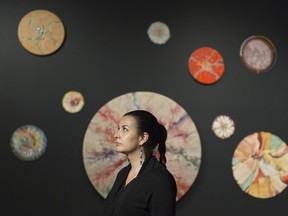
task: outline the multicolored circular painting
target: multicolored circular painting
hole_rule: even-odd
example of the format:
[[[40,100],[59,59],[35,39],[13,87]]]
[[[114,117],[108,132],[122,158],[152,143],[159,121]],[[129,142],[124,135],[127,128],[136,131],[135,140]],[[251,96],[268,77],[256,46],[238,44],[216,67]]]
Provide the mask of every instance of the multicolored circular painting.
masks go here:
[[[150,39],[153,43],[158,44],[164,44],[169,40],[171,35],[170,34],[170,30],[168,26],[165,23],[161,22],[157,21],[159,22],[155,22],[150,25],[147,32]]]
[[[197,176],[201,160],[201,147],[200,138],[196,127],[193,121],[186,111],[181,106],[171,99],[165,96],[151,92],[132,92],[117,97],[107,103],[99,109],[89,124],[84,138],[83,147],[83,158],[86,171],[90,181],[101,196],[105,198],[112,187],[118,171],[123,167],[127,165],[127,157],[123,154],[115,152],[115,141],[113,137],[117,130],[117,127],[122,116],[129,111],[139,109],[147,110],[153,113],[166,128],[168,132],[166,158],[167,156],[167,168],[172,173],[175,178],[177,186],[177,200],[179,200],[189,189]]]
[[[287,187],[288,181],[288,147],[279,137],[269,132],[256,132],[250,135],[249,135],[242,140],[237,147],[233,155],[232,164],[233,174],[235,179],[243,191],[256,198],[270,198],[275,196],[282,192]]]
[[[64,41],[65,35],[65,31],[64,26],[58,16],[51,12],[46,10],[33,10],[24,16],[21,20],[18,26],[18,37],[20,42],[25,49],[29,52],[36,55],[48,55],[53,53],[59,49]]]
[[[212,130],[216,136],[222,139],[226,139],[233,135],[235,130],[235,124],[233,120],[229,116],[225,115],[218,115],[214,120],[212,124]]]
[[[190,73],[194,79],[202,84],[212,84],[216,82],[223,76],[225,67],[224,64],[224,60],[219,52],[209,47],[203,47],[194,51],[191,55],[188,62],[188,65]]]
[[[70,113],[76,113],[82,110],[82,109],[84,105],[85,104],[83,95],[79,92],[75,91],[70,91],[64,94],[62,101],[62,105],[65,110]]]
[[[47,140],[46,136],[42,130],[38,127],[33,125],[24,125],[16,130],[13,134],[11,140],[10,144],[12,151],[15,155],[15,156],[21,160],[26,161],[32,161],[37,159],[43,155],[46,150],[47,144]]]
[[[250,71],[258,74],[263,73],[270,71],[275,64],[276,62],[276,58],[277,56],[275,47],[273,43],[267,38],[263,36],[257,35],[256,36],[252,36],[246,39],[242,44],[240,50],[240,56],[243,63],[246,68]]]

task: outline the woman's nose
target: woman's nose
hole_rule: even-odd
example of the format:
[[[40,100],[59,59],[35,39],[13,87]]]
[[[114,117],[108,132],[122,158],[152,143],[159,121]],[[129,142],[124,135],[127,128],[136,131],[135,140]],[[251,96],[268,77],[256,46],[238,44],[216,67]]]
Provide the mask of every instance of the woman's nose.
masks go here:
[[[114,138],[116,139],[119,138],[118,131],[114,134]]]

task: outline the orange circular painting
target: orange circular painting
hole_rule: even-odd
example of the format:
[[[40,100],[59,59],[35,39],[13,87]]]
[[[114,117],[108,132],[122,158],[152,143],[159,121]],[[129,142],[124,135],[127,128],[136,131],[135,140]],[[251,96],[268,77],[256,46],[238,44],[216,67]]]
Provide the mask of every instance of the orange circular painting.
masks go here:
[[[194,79],[202,84],[212,84],[216,82],[223,76],[224,72],[224,61],[220,53],[214,49],[213,49],[209,47],[203,47],[198,49],[192,53],[189,59],[189,69],[190,73]]]

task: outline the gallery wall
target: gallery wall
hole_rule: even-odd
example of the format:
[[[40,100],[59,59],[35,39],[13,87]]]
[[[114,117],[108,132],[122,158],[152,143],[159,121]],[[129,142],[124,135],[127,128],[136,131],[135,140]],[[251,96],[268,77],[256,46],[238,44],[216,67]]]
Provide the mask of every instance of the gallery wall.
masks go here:
[[[84,168],[82,152],[84,136],[90,121],[98,110],[109,101],[116,97],[130,92],[147,91],[167,96],[182,106],[192,118],[199,133],[202,151],[200,168],[196,179],[188,192],[177,203],[177,216],[196,215],[279,215],[288,212],[288,194],[286,189],[274,197],[263,199],[253,197],[241,190],[233,177],[232,166],[233,153],[241,140],[254,132],[267,131],[280,137],[284,142],[288,142],[286,125],[288,117],[286,97],[288,76],[287,3],[281,0],[264,2],[259,0],[243,2],[223,1],[139,1],[135,2],[105,1],[70,1],[9,0],[0,2],[0,89],[1,106],[0,165],[1,172],[0,185],[1,210],[9,215],[103,215],[103,199],[90,182]],[[46,9],[58,15],[65,26],[65,41],[59,50],[51,55],[43,56],[33,55],[23,48],[19,41],[17,33],[19,22],[26,13],[37,9]],[[241,61],[239,53],[242,42],[251,35],[264,35],[274,43],[277,53],[277,62],[269,72],[261,74],[252,73],[246,69]],[[219,81],[211,85],[204,85],[194,80],[188,69],[188,60],[192,52],[201,47],[212,47],[222,54],[225,65],[224,75]],[[44,131],[47,137],[47,148],[43,156],[34,161],[21,161],[12,153],[10,143],[13,132],[21,126],[27,124],[36,125]],[[235,121],[235,133],[227,139],[217,138],[211,129],[212,122],[218,115],[228,115]],[[165,44],[159,45],[152,42],[147,35],[148,26],[155,21],[161,21],[167,24],[171,32],[171,37]],[[81,92],[85,99],[85,105],[79,113],[72,114],[65,111],[62,106],[63,95],[72,89]]]

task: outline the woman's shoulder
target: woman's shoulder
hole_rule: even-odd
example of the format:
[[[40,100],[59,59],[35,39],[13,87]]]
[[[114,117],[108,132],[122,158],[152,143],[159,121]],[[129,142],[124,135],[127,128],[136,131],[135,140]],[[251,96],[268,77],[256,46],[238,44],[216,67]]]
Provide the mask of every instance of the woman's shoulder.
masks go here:
[[[155,158],[152,159],[153,165],[151,170],[151,174],[154,173],[152,174],[156,176],[160,179],[159,180],[167,179],[171,179],[169,180],[175,181],[174,177],[166,167]]]
[[[150,180],[154,182],[152,183],[157,189],[157,191],[167,191],[164,193],[174,193],[176,197],[176,195],[177,187],[175,178],[174,177],[170,171],[161,163],[159,161],[155,163],[154,169],[152,169],[149,175],[150,175]]]

